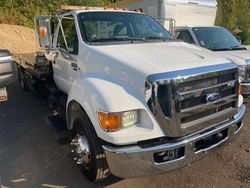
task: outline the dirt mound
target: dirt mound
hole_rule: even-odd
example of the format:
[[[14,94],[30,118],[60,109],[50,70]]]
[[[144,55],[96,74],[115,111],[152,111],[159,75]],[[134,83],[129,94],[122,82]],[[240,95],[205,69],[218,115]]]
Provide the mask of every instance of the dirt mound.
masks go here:
[[[0,48],[8,49],[9,50],[13,53],[31,53],[36,51],[36,47],[35,34],[34,30],[26,27],[13,25],[4,24],[0,24]]]

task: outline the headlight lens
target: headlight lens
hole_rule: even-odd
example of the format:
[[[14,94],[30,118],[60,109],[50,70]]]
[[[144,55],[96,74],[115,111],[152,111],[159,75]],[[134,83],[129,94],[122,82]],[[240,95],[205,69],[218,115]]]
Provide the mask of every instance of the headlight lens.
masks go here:
[[[115,113],[110,113],[99,111],[98,114],[99,123],[102,128],[103,129],[108,132],[114,132],[119,130],[122,128],[124,128],[132,126],[137,124],[139,120],[139,112],[138,110],[134,110],[132,111],[123,112]]]
[[[134,111],[130,111],[121,113],[122,115],[122,127],[128,127],[134,125],[138,123],[138,111],[136,110]]]

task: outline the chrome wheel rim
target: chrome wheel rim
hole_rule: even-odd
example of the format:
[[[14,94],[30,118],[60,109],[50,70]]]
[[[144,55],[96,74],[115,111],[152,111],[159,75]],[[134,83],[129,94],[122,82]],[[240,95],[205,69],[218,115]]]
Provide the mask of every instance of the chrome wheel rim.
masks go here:
[[[88,169],[89,169],[91,162],[91,157],[90,146],[87,138],[86,135],[82,134],[77,134],[72,141],[71,144],[73,147],[73,148],[72,152],[76,154],[75,155],[74,159],[78,165],[80,165]]]

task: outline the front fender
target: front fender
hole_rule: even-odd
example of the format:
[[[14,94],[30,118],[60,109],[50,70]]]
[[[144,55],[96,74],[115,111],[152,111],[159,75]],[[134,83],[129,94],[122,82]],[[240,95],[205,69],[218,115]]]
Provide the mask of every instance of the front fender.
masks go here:
[[[135,143],[139,141],[151,139],[160,137],[165,136],[150,112],[143,97],[139,90],[134,89],[125,83],[120,83],[101,78],[91,77],[78,79],[74,82],[68,96],[67,109],[67,115],[70,114],[68,108],[71,102],[74,101],[78,103],[84,110],[87,114],[94,127],[99,138],[111,143],[118,145],[130,144]],[[135,110],[136,109],[140,109],[140,121],[138,125],[123,129],[113,133],[106,132],[99,126],[99,122],[97,116],[97,111],[102,110],[108,112],[120,112],[124,111]],[[68,129],[72,129],[73,121],[70,121],[70,117],[67,117],[68,121]]]

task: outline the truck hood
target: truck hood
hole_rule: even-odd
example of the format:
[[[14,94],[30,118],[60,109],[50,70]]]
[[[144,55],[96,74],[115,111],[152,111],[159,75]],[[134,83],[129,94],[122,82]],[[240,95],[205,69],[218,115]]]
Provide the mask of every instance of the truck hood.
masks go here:
[[[145,75],[149,75],[158,73],[169,72],[180,70],[212,65],[221,64],[230,62],[230,61],[220,56],[218,56],[208,50],[192,45],[186,43],[180,42],[166,42],[162,43],[140,43],[130,44],[116,45],[94,46],[90,47],[96,52],[101,54],[103,62],[105,61],[105,57],[110,57],[113,62],[120,64],[126,65],[126,66],[143,73]]]
[[[238,65],[242,65],[246,64],[246,60],[249,60],[250,58],[250,49],[246,49],[248,50],[244,50],[228,51],[220,51],[216,52],[217,54],[222,56],[230,60],[231,61],[232,61]]]
[[[145,79],[152,74],[163,73],[187,69],[207,66],[228,63],[230,61],[208,50],[196,46],[181,42],[164,42],[160,43],[140,43],[117,45],[110,45],[88,46],[89,49],[79,54],[84,54],[80,58],[86,62],[82,64],[81,70],[86,70],[92,76],[102,77],[102,78],[118,84],[123,88],[130,87],[134,88],[131,91],[137,90],[140,95],[144,93]]]

